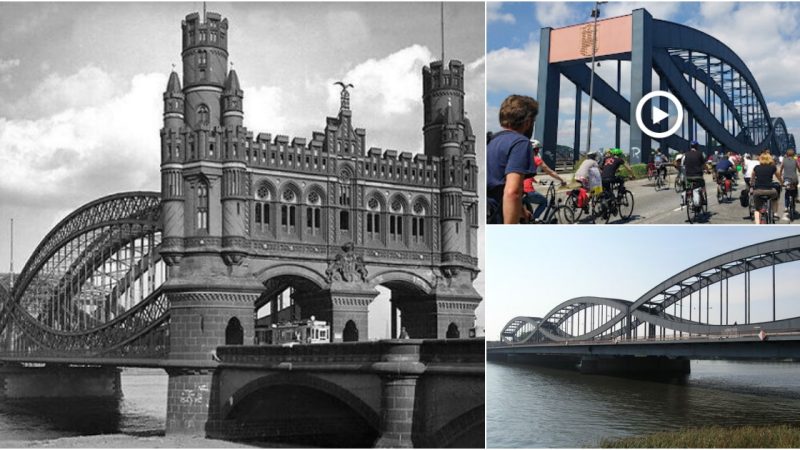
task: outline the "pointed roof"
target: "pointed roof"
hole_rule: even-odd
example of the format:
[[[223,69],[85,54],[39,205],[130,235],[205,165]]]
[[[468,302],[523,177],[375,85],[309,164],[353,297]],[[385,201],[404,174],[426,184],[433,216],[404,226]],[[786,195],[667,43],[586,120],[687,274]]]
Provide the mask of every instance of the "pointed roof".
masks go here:
[[[231,92],[239,91],[241,90],[239,82],[238,77],[234,69],[231,69],[228,74],[225,84],[225,90]]]
[[[172,71],[170,75],[166,91],[168,93],[181,93],[181,84],[178,75],[175,71]]]

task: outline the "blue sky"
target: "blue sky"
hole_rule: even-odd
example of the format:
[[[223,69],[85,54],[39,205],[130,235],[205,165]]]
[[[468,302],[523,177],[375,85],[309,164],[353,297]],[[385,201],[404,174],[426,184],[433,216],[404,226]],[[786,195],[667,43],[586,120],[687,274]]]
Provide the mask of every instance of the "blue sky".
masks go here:
[[[713,226],[709,227],[675,226],[577,227],[551,226],[535,230],[524,226],[498,227],[488,226],[487,231],[487,310],[486,339],[497,340],[502,327],[515,316],[532,316],[541,317],[562,302],[578,296],[589,295],[635,300],[654,286],[680,271],[721,253],[771,239],[798,234],[797,227]],[[777,318],[800,316],[800,304],[796,301],[800,286],[800,261],[777,266]],[[752,319],[757,322],[771,317],[771,270],[763,269],[753,272]],[[744,308],[737,296],[742,292],[741,276],[730,282],[730,321],[734,321]]]
[[[612,2],[601,6],[601,18],[628,14],[634,9],[645,7],[655,18],[684,24],[701,30],[722,41],[736,52],[750,68],[766,99],[771,116],[785,118],[790,133],[800,133],[800,90],[795,75],[800,72],[800,42],[797,31],[800,20],[800,3],[752,2],[734,3],[716,2]],[[498,130],[497,113],[500,104],[507,95],[514,93],[537,97],[537,85],[540,29],[545,26],[558,27],[589,21],[594,2],[511,2],[507,3],[489,2],[487,8],[487,130]],[[559,126],[559,144],[573,146],[575,95],[574,86],[562,77]],[[614,146],[614,119],[605,109],[595,104],[592,140],[599,147]],[[602,63],[597,73],[606,80],[615,80],[616,63]],[[588,106],[588,96],[584,95],[581,141],[585,144]],[[623,122],[621,136],[623,148],[627,145],[628,136],[627,126]],[[627,97],[626,66],[623,62],[623,95]]]

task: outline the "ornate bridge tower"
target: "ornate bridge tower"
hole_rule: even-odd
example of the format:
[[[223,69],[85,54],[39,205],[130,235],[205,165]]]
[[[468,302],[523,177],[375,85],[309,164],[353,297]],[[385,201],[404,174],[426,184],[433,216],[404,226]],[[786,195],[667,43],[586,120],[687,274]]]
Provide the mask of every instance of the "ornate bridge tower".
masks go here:
[[[244,261],[246,255],[245,224],[245,168],[243,150],[237,143],[241,127],[243,95],[235,72],[227,69],[227,21],[212,12],[201,18],[197,13],[188,15],[183,23],[183,90],[177,73],[172,72],[164,97],[164,126],[161,132],[162,148],[162,219],[164,228],[161,254],[168,266],[169,277],[163,288],[171,301],[169,359],[186,362],[187,367],[208,365],[217,346],[228,344],[253,343],[254,303],[264,288],[251,275]],[[193,428],[204,424],[212,375],[210,370],[170,369],[167,432],[204,432]],[[186,402],[186,395],[190,395],[192,402]]]
[[[425,154],[366,148],[366,130],[354,127],[348,83],[340,82],[342,103],[336,117],[328,117],[323,132],[313,132],[310,140],[250,132],[243,125],[243,94],[236,71],[227,68],[227,20],[212,12],[202,16],[190,13],[182,24],[183,88],[178,73],[171,73],[164,97],[164,125],[161,132],[162,210],[163,233],[160,253],[168,267],[168,279],[162,288],[170,300],[169,349],[170,371],[167,432],[202,434],[208,417],[214,351],[219,345],[257,344],[256,333],[268,334],[277,322],[314,317],[331,325],[330,341],[367,341],[369,307],[382,285],[392,292],[392,337],[398,336],[399,321],[412,338],[467,338],[481,298],[472,285],[477,269],[478,196],[475,138],[464,110],[464,67],[459,61],[435,62],[423,70],[425,114]],[[284,293],[292,292],[287,306]]]

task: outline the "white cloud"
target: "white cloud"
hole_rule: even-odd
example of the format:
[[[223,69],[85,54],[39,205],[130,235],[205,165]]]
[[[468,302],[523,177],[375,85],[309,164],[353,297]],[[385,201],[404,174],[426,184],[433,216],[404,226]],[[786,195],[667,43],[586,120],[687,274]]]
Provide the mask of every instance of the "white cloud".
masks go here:
[[[0,162],[4,175],[0,180],[0,195],[15,204],[40,203],[43,207],[78,203],[115,192],[138,189],[158,189],[159,145],[159,130],[161,126],[161,94],[166,84],[166,76],[162,74],[135,75],[127,84],[128,90],[108,98],[107,94],[93,106],[80,106],[83,100],[70,98],[67,92],[59,100],[65,105],[73,101],[73,106],[38,119],[16,119],[0,118],[0,140],[3,144],[0,153]],[[91,84],[93,80],[107,80],[109,75],[96,68],[87,68],[72,76],[61,78],[48,78],[34,92],[56,92],[69,89],[86,90],[75,81],[81,79]]]
[[[507,92],[526,95],[536,96],[536,89],[538,81],[539,46],[538,41],[529,42],[522,48],[503,48],[489,52],[486,57],[487,76],[487,92]]]
[[[0,73],[7,72],[14,68],[19,66],[20,64],[20,60],[18,59],[4,59],[0,58]]]
[[[351,92],[351,106],[355,126],[366,128],[368,145],[414,152],[422,149],[422,134],[416,130],[421,130],[423,118],[422,107],[420,100],[422,92],[422,67],[435,58],[429,49],[419,45],[412,45],[380,59],[370,59],[357,65],[345,74],[343,79],[355,85]],[[329,111],[337,111],[340,100],[340,89],[332,83],[336,80],[329,80],[326,84],[328,92],[327,103]]]
[[[109,102],[116,95],[120,94],[119,87],[126,80],[120,80],[109,73],[95,66],[90,65],[82,68],[76,73],[65,76],[55,73],[49,75],[28,95],[5,107],[0,106],[0,113],[5,116],[20,117],[40,117],[70,110],[77,110]]]
[[[630,14],[634,9],[645,8],[654,18],[659,19],[668,20],[676,16],[681,8],[681,2],[669,1],[648,1],[646,2],[611,2],[606,5],[601,6],[601,18],[618,16]]]
[[[568,2],[541,2],[536,4],[536,17],[539,23],[543,26],[556,28],[575,23],[580,22],[580,18],[576,16],[576,11],[572,9]],[[587,9],[587,18],[590,11]]]
[[[503,4],[499,2],[488,2],[486,7],[487,11],[487,23],[499,22],[503,23],[512,24],[516,23],[516,20],[513,14],[507,13],[502,13],[501,11]]]

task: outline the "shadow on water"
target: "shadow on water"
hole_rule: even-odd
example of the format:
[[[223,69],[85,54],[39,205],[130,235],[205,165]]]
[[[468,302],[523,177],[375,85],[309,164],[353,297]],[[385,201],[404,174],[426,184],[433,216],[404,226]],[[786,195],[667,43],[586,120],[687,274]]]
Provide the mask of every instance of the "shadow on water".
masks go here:
[[[614,439],[688,427],[711,425],[726,425],[800,423],[800,379],[797,375],[800,365],[796,363],[747,363],[716,361],[692,361],[692,373],[687,376],[667,378],[636,378],[599,375],[583,375],[576,371],[537,367],[528,365],[488,363],[486,379],[487,399],[487,442],[490,447],[576,447],[595,446],[603,439]]]

